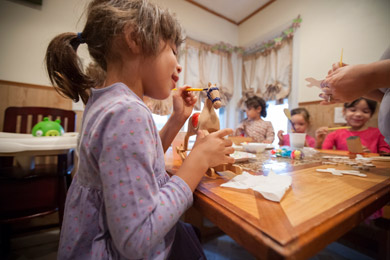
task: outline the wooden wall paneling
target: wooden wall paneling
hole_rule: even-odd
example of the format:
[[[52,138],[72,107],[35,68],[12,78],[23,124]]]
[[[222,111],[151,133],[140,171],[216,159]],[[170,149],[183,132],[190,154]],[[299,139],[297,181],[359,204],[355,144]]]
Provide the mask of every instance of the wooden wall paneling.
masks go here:
[[[3,127],[4,112],[7,107],[12,106],[40,106],[58,108],[63,109],[72,110],[72,101],[69,99],[63,97],[57,93],[53,87],[49,86],[45,86],[29,84],[20,83],[16,82],[4,81],[0,80],[0,131],[2,131]],[[79,132],[81,128],[82,115],[82,111],[76,111],[77,116],[76,129]]]

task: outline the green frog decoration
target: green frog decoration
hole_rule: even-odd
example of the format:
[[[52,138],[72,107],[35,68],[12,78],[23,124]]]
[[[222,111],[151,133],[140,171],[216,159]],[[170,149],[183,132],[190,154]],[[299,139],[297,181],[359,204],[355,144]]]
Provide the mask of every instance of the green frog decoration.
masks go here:
[[[51,121],[48,117],[44,117],[43,120],[35,125],[32,130],[32,135],[40,137],[41,136],[60,136],[64,134],[64,130],[62,126],[60,125],[61,121],[60,119],[56,119],[55,121]]]

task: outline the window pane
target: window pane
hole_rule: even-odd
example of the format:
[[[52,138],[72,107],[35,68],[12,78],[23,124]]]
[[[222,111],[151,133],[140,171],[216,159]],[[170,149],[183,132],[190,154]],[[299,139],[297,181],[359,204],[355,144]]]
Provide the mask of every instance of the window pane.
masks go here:
[[[166,123],[169,117],[168,115],[162,116],[156,114],[152,114],[152,116],[156,125],[157,129],[160,131],[162,128]]]
[[[271,121],[275,132],[275,139],[273,143],[274,145],[278,145],[279,140],[277,136],[277,134],[279,130],[283,130],[286,135],[288,128],[288,120],[283,111],[286,108],[288,108],[288,100],[287,98],[283,100],[283,104],[276,105],[274,100],[272,101],[268,101],[267,104],[268,105],[267,110],[267,117],[263,119],[266,121]]]

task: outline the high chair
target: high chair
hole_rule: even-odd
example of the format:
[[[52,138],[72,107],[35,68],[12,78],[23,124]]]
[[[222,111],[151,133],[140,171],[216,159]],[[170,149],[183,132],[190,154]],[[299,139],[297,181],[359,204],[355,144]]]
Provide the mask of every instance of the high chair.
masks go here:
[[[35,218],[58,212],[59,224],[61,227],[67,189],[71,180],[71,172],[73,168],[73,149],[69,149],[67,153],[55,155],[54,158],[49,158],[51,163],[46,163],[37,164],[34,169],[28,170],[22,169],[14,164],[14,157],[0,157],[0,228],[1,238],[0,243],[2,251],[7,251],[9,248],[9,241],[11,229],[11,224],[19,222],[25,222]],[[75,132],[76,115],[74,111],[53,108],[41,107],[8,107],[5,111],[5,115],[3,125],[3,131],[10,133],[30,133],[33,126],[38,122],[43,120],[43,117],[51,117],[51,120],[60,119],[65,132]]]

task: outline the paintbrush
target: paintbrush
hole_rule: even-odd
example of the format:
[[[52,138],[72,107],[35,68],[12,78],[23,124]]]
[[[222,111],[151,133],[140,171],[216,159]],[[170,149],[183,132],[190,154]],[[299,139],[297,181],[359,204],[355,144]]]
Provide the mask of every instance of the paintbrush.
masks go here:
[[[296,131],[296,129],[294,125],[291,120],[291,114],[289,109],[286,108],[283,110],[286,116],[289,120],[294,131],[295,133]]]
[[[185,91],[203,91],[208,89],[206,88],[189,88],[185,89]],[[175,90],[177,90],[177,88],[172,89]]]
[[[350,126],[344,126],[342,127],[337,127],[327,128],[328,131],[336,130],[341,129],[348,129],[352,127]]]
[[[343,49],[342,47],[340,61],[339,66],[342,67],[343,61],[342,63],[343,55]]]

